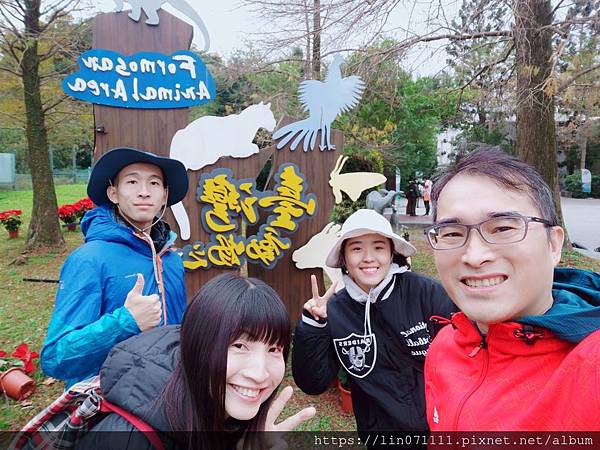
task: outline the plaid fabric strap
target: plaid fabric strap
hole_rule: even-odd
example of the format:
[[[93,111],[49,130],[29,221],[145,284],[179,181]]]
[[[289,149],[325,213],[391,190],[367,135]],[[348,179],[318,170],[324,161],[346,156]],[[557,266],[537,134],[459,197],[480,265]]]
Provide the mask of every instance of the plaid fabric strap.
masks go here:
[[[153,428],[148,424],[134,415],[102,398],[99,388],[99,377],[97,376],[73,385],[70,389],[30,420],[14,439],[10,447],[11,450],[19,450],[66,449],[74,447],[79,436],[78,432],[86,430],[88,419],[93,417],[99,412],[113,412],[124,418],[138,430],[144,434],[153,447],[157,450],[164,450],[164,445]]]
[[[68,448],[73,446],[76,433],[68,433],[67,431],[75,431],[82,428],[72,423],[73,417],[77,415],[77,411],[82,403],[91,393],[99,388],[99,377],[95,377],[76,384],[29,421],[11,442],[10,450]]]

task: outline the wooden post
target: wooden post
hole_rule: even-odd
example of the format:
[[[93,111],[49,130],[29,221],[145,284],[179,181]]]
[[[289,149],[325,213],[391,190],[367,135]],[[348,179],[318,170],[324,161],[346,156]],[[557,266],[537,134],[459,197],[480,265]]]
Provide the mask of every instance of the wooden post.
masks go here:
[[[292,259],[292,253],[297,249],[305,245],[312,236],[320,232],[326,224],[330,222],[330,214],[335,202],[329,182],[329,175],[342,151],[344,143],[342,131],[332,129],[331,134],[332,142],[337,148],[332,151],[328,150],[320,151],[318,147],[320,140],[320,134],[317,136],[315,150],[305,152],[299,147],[293,152],[289,150],[290,143],[280,150],[275,150],[273,157],[273,170],[276,171],[280,165],[289,162],[296,163],[307,180],[308,186],[307,193],[312,193],[316,195],[318,203],[318,210],[312,218],[308,218],[301,222],[296,233],[288,237],[292,240],[292,246],[278,262],[274,269],[266,270],[260,266],[248,263],[248,275],[261,279],[271,286],[280,295],[287,307],[293,324],[301,313],[302,306],[312,295],[310,277],[313,273],[317,276],[320,292],[324,292],[323,269],[297,269]],[[288,117],[284,117],[277,127],[280,128],[294,121]],[[258,228],[249,228],[248,234],[254,234]],[[273,185],[272,175],[267,188],[271,189]]]
[[[131,147],[168,157],[171,141],[176,131],[188,125],[188,108],[164,109],[139,109],[117,108],[94,104],[95,134],[94,161],[110,149],[117,147]],[[176,51],[189,49],[193,35],[193,27],[165,11],[160,9],[159,14],[160,26],[147,26],[143,20],[136,23],[127,16],[127,12],[100,14],[95,17],[93,28],[93,48],[109,49],[126,55],[147,51],[170,54]],[[188,286],[188,300],[193,295],[204,279],[203,274],[198,271],[186,274],[186,282]],[[188,206],[196,203],[194,199],[199,175],[189,171],[189,189],[184,204]],[[174,231],[179,234],[179,230],[170,209],[166,210],[165,219]],[[199,217],[199,212],[193,209],[188,209],[191,217]],[[196,230],[200,220],[192,220]],[[192,234],[193,239],[198,239],[200,234]]]
[[[95,146],[94,159],[96,160],[108,150],[117,147],[132,147],[152,152],[159,155],[168,156],[171,140],[176,131],[188,125],[188,108],[166,109],[142,109],[118,108],[94,104],[95,134]],[[93,48],[107,49],[128,55],[143,51],[150,51],[169,54],[179,50],[189,49],[193,34],[192,26],[163,10],[159,10],[160,26],[150,26],[141,21],[136,23],[127,16],[127,11],[116,13],[99,14],[94,18],[93,35]]]

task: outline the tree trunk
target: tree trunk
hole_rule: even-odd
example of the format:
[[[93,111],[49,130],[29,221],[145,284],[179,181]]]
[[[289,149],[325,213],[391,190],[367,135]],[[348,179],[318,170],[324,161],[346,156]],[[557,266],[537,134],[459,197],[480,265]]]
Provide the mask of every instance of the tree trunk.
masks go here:
[[[552,32],[550,28],[552,21],[552,8],[550,0],[513,0],[513,11],[515,19],[514,34],[516,49],[517,83],[516,138],[516,148],[518,157],[536,168],[541,174],[552,190],[555,204],[559,219],[564,226],[560,201],[558,172],[554,94],[547,84],[552,68]],[[565,236],[565,247],[570,248],[569,236]]]
[[[29,227],[26,246],[28,250],[45,247],[61,247],[65,245],[59,225],[57,209],[57,203],[48,151],[47,130],[45,126],[45,117],[40,92],[38,42],[36,38],[40,33],[39,25],[40,13],[40,0],[26,2],[27,8],[25,15],[25,32],[33,38],[28,41],[28,46],[24,52],[20,63],[24,90],[24,99],[26,114],[26,133],[28,144],[28,160],[31,171],[33,191],[33,204],[31,220]]]
[[[321,29],[320,6],[320,0],[314,0],[313,25],[313,32],[312,63],[312,78],[316,80],[320,80],[321,54]]]

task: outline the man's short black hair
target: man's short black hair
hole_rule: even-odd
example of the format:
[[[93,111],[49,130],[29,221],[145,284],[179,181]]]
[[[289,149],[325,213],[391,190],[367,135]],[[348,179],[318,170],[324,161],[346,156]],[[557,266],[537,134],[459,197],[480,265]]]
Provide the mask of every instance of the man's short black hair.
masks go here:
[[[479,147],[469,153],[459,154],[453,164],[435,178],[431,194],[431,198],[433,205],[433,221],[437,220],[437,201],[446,184],[456,176],[462,174],[488,177],[500,186],[509,190],[525,192],[539,209],[541,217],[549,222],[553,226],[560,225],[557,215],[551,189],[539,173],[530,165],[496,148]]]

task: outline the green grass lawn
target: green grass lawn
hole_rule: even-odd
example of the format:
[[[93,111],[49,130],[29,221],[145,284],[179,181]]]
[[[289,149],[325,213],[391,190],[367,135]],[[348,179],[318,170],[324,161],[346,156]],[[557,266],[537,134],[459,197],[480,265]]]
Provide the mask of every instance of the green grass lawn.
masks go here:
[[[29,190],[21,190],[17,191],[5,190],[0,190],[0,211],[11,209],[22,209],[24,222],[21,227],[20,233],[25,235],[31,216],[33,191]],[[86,190],[87,184],[78,184],[76,185],[60,185],[55,187],[57,198],[58,206],[67,203],[73,203],[87,196]]]
[[[14,265],[24,246],[26,231],[31,213],[32,191],[0,191],[0,210],[11,209],[23,209],[24,223],[21,228],[21,237],[8,240],[5,230],[0,229],[0,285],[2,289],[0,296],[0,350],[10,352],[21,342],[27,342],[31,349],[39,352],[42,346],[53,305],[56,284],[23,281],[23,278],[40,278],[57,279],[61,265],[69,252],[82,243],[81,233],[64,232],[68,250],[62,252],[29,254],[27,265]],[[352,414],[341,412],[336,389],[332,388],[318,397],[308,396],[296,389],[292,400],[282,416],[305,406],[314,405],[318,411],[315,417],[302,426],[307,430],[333,430],[348,431],[356,429]],[[46,378],[39,369],[38,360],[36,362],[37,370],[35,374],[37,389],[30,402],[21,403],[0,397],[0,431],[18,429],[62,392],[63,386],[59,381],[48,385],[42,384]],[[430,250],[424,239],[420,228],[410,229],[411,241],[419,251],[412,259],[413,270],[437,277]],[[576,252],[564,252],[561,264],[565,266],[583,268],[600,272],[600,261],[588,258]],[[85,185],[66,185],[57,187],[58,204],[71,203],[85,197]],[[283,384],[294,384],[289,368]]]
[[[4,229],[0,226],[0,285],[4,288],[0,298],[0,349],[11,353],[17,345],[23,342],[28,343],[31,349],[40,352],[52,309],[56,284],[48,283],[25,282],[22,278],[44,278],[57,279],[61,265],[68,252],[40,254],[32,254],[28,256],[28,264],[21,266],[14,265],[14,261],[23,249],[32,209],[32,190],[16,191],[0,190],[0,211],[8,209],[19,209],[23,212],[19,238],[9,240]],[[0,430],[8,430],[18,428],[53,399],[59,395],[63,388],[61,383],[55,383],[47,386],[41,384],[45,378],[39,369],[34,376],[38,389],[31,399],[31,403],[22,404],[5,398],[0,399]],[[56,187],[58,205],[74,202],[86,196],[86,185],[63,185]],[[81,233],[63,232],[69,249],[73,249],[82,243]]]

